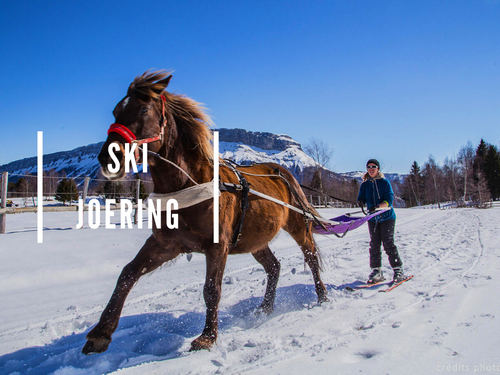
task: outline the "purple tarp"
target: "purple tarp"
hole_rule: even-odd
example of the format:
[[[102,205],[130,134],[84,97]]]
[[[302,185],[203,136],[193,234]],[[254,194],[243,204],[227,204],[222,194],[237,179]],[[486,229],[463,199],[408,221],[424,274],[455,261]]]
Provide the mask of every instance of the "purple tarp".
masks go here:
[[[316,224],[313,229],[314,233],[321,234],[330,234],[345,235],[348,231],[356,229],[370,219],[390,209],[391,208],[384,208],[373,213],[369,215],[361,217],[353,217],[348,214],[333,218],[329,219],[333,222],[337,222],[331,224],[322,222],[327,230],[322,227]]]

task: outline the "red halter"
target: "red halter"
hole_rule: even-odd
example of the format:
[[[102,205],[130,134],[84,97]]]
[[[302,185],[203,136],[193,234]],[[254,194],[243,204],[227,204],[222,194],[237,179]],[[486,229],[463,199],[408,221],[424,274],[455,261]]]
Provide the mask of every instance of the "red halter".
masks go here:
[[[163,139],[165,128],[167,124],[167,118],[165,112],[165,105],[166,99],[164,95],[161,95],[162,103],[162,124],[161,129],[159,135],[155,136],[155,137],[138,140],[134,134],[128,128],[121,124],[115,123],[111,125],[108,131],[108,135],[113,132],[119,134],[125,139],[126,143],[134,143],[139,146],[145,143],[150,143],[158,140],[162,141]],[[138,158],[138,150],[137,147],[135,151],[136,159]]]

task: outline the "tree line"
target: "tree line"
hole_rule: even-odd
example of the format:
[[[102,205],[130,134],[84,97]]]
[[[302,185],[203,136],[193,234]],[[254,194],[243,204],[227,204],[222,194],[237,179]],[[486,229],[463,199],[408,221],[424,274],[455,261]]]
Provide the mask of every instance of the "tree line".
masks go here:
[[[440,207],[442,202],[451,202],[458,206],[471,206],[484,207],[486,202],[500,199],[500,153],[498,147],[481,140],[478,146],[474,147],[470,141],[462,147],[456,157],[446,157],[442,165],[436,162],[432,154],[422,167],[415,161],[413,163],[408,174],[401,183],[396,183],[394,189],[405,202],[407,207],[436,204]]]
[[[143,181],[145,176],[134,175],[135,178],[131,178],[126,180],[114,181],[99,179],[91,181],[88,192],[88,196],[98,195],[106,199],[116,199],[117,203],[124,197],[135,199],[137,186],[136,179],[141,179],[139,187],[139,199],[146,199],[149,194],[152,190],[152,186],[146,185]],[[73,178],[66,177],[64,170],[59,172],[53,170],[44,172],[43,185],[44,196],[48,199],[53,196],[55,200],[65,204],[68,202],[77,201],[80,197],[83,186],[83,178],[78,177],[79,183]],[[14,198],[18,197],[32,200],[35,206],[35,198],[37,194],[37,180],[36,175],[26,173],[24,176],[20,177],[14,182],[9,182],[8,187],[9,198]]]

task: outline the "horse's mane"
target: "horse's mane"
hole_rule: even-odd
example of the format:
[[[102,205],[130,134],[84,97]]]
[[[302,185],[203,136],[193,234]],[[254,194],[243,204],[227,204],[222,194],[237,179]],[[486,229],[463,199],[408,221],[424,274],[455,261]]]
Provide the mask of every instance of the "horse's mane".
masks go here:
[[[167,71],[162,70],[158,71],[147,71],[141,76],[136,77],[129,88],[129,92],[135,91],[147,96],[155,100],[159,99],[160,95],[165,95],[167,106],[175,120],[179,131],[189,143],[189,147],[200,155],[202,159],[209,160],[213,158],[212,132],[209,127],[214,125],[209,115],[206,114],[206,109],[203,105],[184,95],[170,93],[164,90],[160,82],[171,74]]]

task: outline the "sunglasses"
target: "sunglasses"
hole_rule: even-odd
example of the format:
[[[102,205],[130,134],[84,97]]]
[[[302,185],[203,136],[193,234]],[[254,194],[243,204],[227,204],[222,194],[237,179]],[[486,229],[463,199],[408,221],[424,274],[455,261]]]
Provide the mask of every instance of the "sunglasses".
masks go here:
[[[366,167],[367,169],[367,170],[371,169],[375,169],[379,168],[375,165],[370,165]]]

